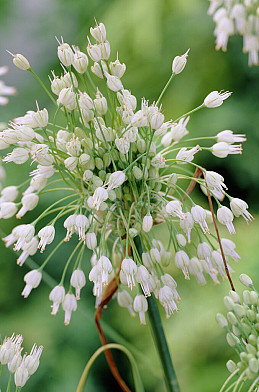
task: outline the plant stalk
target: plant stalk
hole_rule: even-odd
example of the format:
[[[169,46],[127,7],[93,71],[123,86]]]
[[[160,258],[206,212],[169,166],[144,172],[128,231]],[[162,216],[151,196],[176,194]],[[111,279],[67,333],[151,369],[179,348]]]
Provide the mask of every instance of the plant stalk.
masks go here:
[[[175,371],[173,365],[165,335],[162,324],[161,320],[153,293],[148,299],[148,313],[150,325],[152,332],[153,337],[160,359],[164,373],[166,388],[168,392],[180,392],[180,390]],[[135,245],[141,258],[142,255],[142,248],[141,241],[139,236],[134,238]]]

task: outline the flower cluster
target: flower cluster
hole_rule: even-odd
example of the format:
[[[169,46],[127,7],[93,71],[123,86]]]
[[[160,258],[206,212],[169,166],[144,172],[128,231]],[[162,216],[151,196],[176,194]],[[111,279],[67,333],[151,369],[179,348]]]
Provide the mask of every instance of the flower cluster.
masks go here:
[[[30,224],[17,225],[10,234],[3,239],[7,247],[14,244],[14,250],[20,253],[17,264],[22,266],[27,258],[34,255],[39,248],[41,252],[54,241],[56,222],[62,218],[66,234],[64,238],[48,256],[39,269],[28,272],[24,278],[26,285],[22,293],[25,298],[41,283],[43,269],[58,248],[73,237],[77,237],[78,241],[67,261],[59,284],[51,292],[49,297],[52,302],[52,314],[56,314],[61,304],[65,314],[65,325],[69,324],[72,311],[76,310],[81,290],[86,284],[85,272],[89,273],[89,279],[93,284],[93,293],[96,297],[96,306],[100,303],[104,289],[115,275],[118,282],[119,288],[117,297],[119,305],[127,308],[132,315],[137,311],[143,324],[148,306],[147,297],[153,293],[165,309],[168,318],[177,309],[178,295],[176,282],[170,274],[164,270],[174,259],[176,267],[182,270],[186,280],[192,274],[200,284],[206,284],[206,275],[210,276],[215,283],[219,283],[218,277],[226,278],[223,259],[216,241],[209,231],[209,226],[212,222],[211,212],[196,204],[186,190],[190,182],[199,183],[205,193],[210,192],[218,205],[217,217],[219,222],[227,227],[231,235],[235,232],[233,219],[242,215],[248,221],[252,219],[245,202],[226,193],[223,177],[218,173],[205,170],[193,162],[194,156],[203,149],[222,159],[230,154],[240,154],[242,149],[240,143],[246,140],[244,134],[235,134],[230,130],[221,131],[214,137],[200,137],[200,141],[211,139],[216,143],[209,147],[193,144],[193,140],[184,138],[188,133],[187,126],[191,113],[199,109],[219,107],[232,93],[212,91],[200,106],[174,120],[166,121],[160,102],[165,91],[174,77],[182,72],[187,62],[188,50],[184,55],[174,57],[170,78],[157,101],[150,104],[145,98],[138,105],[137,98],[123,86],[122,79],[127,66],[118,60],[108,62],[110,55],[110,45],[106,38],[106,27],[101,23],[89,30],[96,43],[88,39],[87,54],[61,40],[58,47],[58,55],[64,73],[57,77],[53,72],[50,81],[51,92],[41,83],[56,107],[54,119],[50,121],[47,109],[30,110],[22,117],[16,118],[0,135],[0,149],[13,147],[2,161],[21,165],[29,160],[38,167],[31,171],[27,184],[6,187],[1,191],[0,206],[0,218],[5,219],[15,216],[19,219],[38,205],[40,195],[49,192],[61,191],[68,194],[51,205]],[[167,246],[155,239],[153,226],[162,222],[168,227],[169,239]],[[235,243],[228,239],[222,239],[222,245],[227,258],[238,262],[239,256],[235,251]],[[27,59],[19,53],[12,58],[15,65],[34,74]],[[73,268],[68,291],[65,290],[68,268],[71,263]],[[91,265],[84,257],[86,248],[92,251]],[[230,202],[230,208],[219,203],[226,195]],[[49,223],[40,228],[41,219],[51,216]],[[136,239],[141,241],[143,252],[141,256],[136,246]],[[197,167],[204,175],[204,180],[193,174]],[[21,202],[15,201],[22,190]],[[92,75],[89,71],[89,57],[93,62],[90,68]]]
[[[241,298],[236,291],[230,291],[228,296],[224,297],[224,303],[228,311],[226,319],[224,315],[219,313],[215,316],[219,325],[227,331],[226,339],[229,346],[233,347],[239,357],[237,364],[233,360],[229,360],[226,365],[231,374],[224,386],[227,387],[227,383],[237,375],[237,381],[231,385],[235,391],[244,384],[250,392],[258,391],[259,383],[259,358],[258,354],[259,346],[259,315],[258,311],[259,299],[258,292],[254,287],[251,278],[244,274],[240,274],[240,282],[251,290],[244,290]]]
[[[14,87],[6,86],[4,82],[1,79],[0,81],[0,106],[6,105],[8,102],[9,101],[7,97],[5,96],[11,96],[16,94],[16,90]],[[6,66],[1,66],[0,69],[0,76],[5,75],[8,71],[8,67]]]
[[[22,355],[22,351],[23,349],[22,345],[23,339],[22,335],[14,335],[14,334],[10,337],[6,337],[3,342],[0,346],[0,362],[1,366],[7,365],[8,370],[10,374],[14,374],[14,381],[17,388],[19,387],[21,388],[25,385],[31,375],[32,376],[36,372],[39,366],[39,360],[42,353],[43,347],[41,346],[38,347],[34,344],[29,354]]]
[[[230,35],[238,34],[243,36],[243,51],[248,54],[248,62],[249,66],[258,65],[259,37],[259,4],[258,0],[210,0],[210,6],[208,10],[208,14],[213,15],[213,19],[216,24],[216,27],[214,33],[216,37],[216,49],[226,51],[229,37]]]

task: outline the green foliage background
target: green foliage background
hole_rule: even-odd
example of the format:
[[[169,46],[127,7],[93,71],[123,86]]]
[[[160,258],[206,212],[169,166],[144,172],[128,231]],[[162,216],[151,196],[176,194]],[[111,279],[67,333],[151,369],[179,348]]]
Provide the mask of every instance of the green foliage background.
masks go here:
[[[26,110],[33,109],[36,97],[40,106],[51,109],[48,99],[31,75],[21,71],[12,66],[10,57],[4,52],[6,48],[15,53],[23,53],[30,61],[31,65],[47,84],[51,68],[60,71],[56,55],[56,43],[54,36],[63,35],[65,41],[85,49],[87,35],[94,16],[105,23],[114,59],[118,50],[120,59],[127,64],[127,71],[122,82],[139,98],[144,96],[151,101],[155,100],[170,75],[172,58],[191,48],[187,66],[183,73],[176,78],[164,98],[163,107],[167,119],[175,118],[200,104],[209,91],[222,89],[233,91],[232,97],[226,101],[222,107],[214,110],[204,110],[193,115],[188,126],[191,136],[212,135],[224,129],[247,133],[248,141],[244,146],[243,157],[231,156],[224,160],[217,159],[206,152],[200,154],[200,163],[222,174],[232,194],[249,201],[251,214],[257,215],[259,206],[258,101],[258,68],[248,69],[246,55],[242,54],[242,37],[231,37],[227,54],[214,50],[213,23],[206,13],[208,5],[204,0],[87,0],[0,0],[0,65],[10,64],[10,72],[5,77],[6,84],[17,86],[18,95],[11,98],[8,106],[0,109],[0,121],[6,121],[24,114]],[[99,345],[99,339],[93,322],[94,304],[90,284],[83,290],[82,299],[69,327],[64,327],[62,310],[55,318],[50,315],[50,305],[48,298],[50,278],[31,294],[27,301],[21,298],[20,293],[23,287],[23,277],[29,267],[17,268],[15,254],[0,244],[0,336],[10,335],[13,331],[24,335],[25,352],[35,343],[45,346],[39,369],[25,387],[23,391],[66,392],[75,391],[77,383],[87,361]],[[171,269],[178,283],[181,300],[179,313],[164,321],[164,325],[181,387],[183,392],[217,392],[228,374],[224,364],[232,354],[225,341],[224,333],[215,323],[215,313],[223,310],[223,298],[229,290],[227,281],[216,287],[210,282],[204,287],[198,287],[193,278],[187,283],[179,272],[172,265]],[[148,326],[140,326],[137,319],[130,318],[125,309],[119,309],[114,299],[103,313],[103,325],[110,342],[118,342],[129,346],[138,362],[146,390],[152,392],[164,390],[159,362]],[[237,234],[234,239],[242,259],[239,264],[232,265],[236,272],[233,279],[239,289],[238,276],[242,271],[250,274],[258,285],[257,251],[259,226],[257,220],[249,227],[240,219],[235,222]],[[86,391],[120,391],[110,373],[104,358],[100,358],[92,370]],[[67,253],[73,245],[68,243],[53,260],[47,271],[55,279],[59,279]],[[25,169],[9,164],[6,185],[18,184],[26,178]],[[125,378],[132,386],[132,380],[128,361],[121,355],[116,353],[115,357]],[[49,204],[51,198],[43,197],[39,207],[23,220],[28,222]],[[1,230],[8,233],[12,230],[15,220],[0,221]],[[41,263],[51,249],[43,255],[33,256],[35,263]],[[5,388],[7,375],[4,371],[0,381],[0,387]],[[156,235],[164,239],[166,234],[159,228]],[[89,262],[86,257],[86,271],[89,271]],[[59,238],[65,234],[60,226]],[[202,204],[207,200],[200,195]]]

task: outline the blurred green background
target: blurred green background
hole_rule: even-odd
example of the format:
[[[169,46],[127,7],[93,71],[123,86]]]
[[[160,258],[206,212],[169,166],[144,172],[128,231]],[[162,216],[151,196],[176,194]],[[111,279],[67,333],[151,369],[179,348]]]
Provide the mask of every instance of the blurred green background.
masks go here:
[[[9,106],[0,109],[0,121],[6,121],[24,114],[26,110],[35,109],[35,98],[41,107],[46,107],[51,111],[50,102],[32,76],[15,68],[5,50],[24,54],[29,60],[32,67],[47,84],[51,68],[60,73],[56,52],[57,45],[54,36],[63,36],[68,43],[79,45],[84,51],[86,46],[86,36],[94,22],[93,17],[105,23],[112,49],[111,60],[119,50],[119,59],[127,64],[127,70],[122,83],[139,98],[144,96],[152,101],[157,98],[171,71],[171,64],[173,57],[191,48],[186,69],[173,83],[163,100],[163,107],[167,120],[175,118],[200,104],[206,95],[213,90],[228,90],[234,93],[221,108],[202,110],[191,117],[188,128],[193,137],[200,135],[213,135],[224,129],[247,134],[248,139],[242,156],[233,156],[220,160],[205,152],[199,155],[199,163],[222,174],[229,187],[229,194],[245,199],[249,203],[251,213],[257,216],[259,211],[259,178],[258,85],[259,77],[258,68],[248,68],[246,55],[242,54],[242,37],[231,37],[227,53],[216,52],[214,48],[213,21],[207,15],[208,2],[203,0],[108,0],[15,0],[0,0],[0,65],[10,65],[10,71],[4,78],[6,84],[17,87],[18,95],[10,98]],[[15,254],[0,244],[0,333],[2,337],[13,332],[23,334],[25,351],[29,351],[33,343],[42,344],[44,349],[39,370],[28,382],[23,391],[74,392],[85,364],[100,344],[93,320],[94,304],[90,284],[83,290],[81,301],[69,327],[63,327],[63,311],[55,317],[50,316],[49,287],[45,282],[25,300],[20,296],[23,286],[23,276],[28,270],[28,266],[17,267]],[[216,287],[210,282],[204,287],[198,287],[194,279],[187,283],[180,272],[170,267],[177,281],[181,297],[180,312],[164,322],[166,332],[179,381],[183,392],[217,392],[227,375],[225,363],[233,353],[226,345],[224,332],[216,325],[215,313],[223,310],[223,298],[229,290],[227,281]],[[128,344],[138,362],[146,390],[152,392],[164,390],[159,362],[148,326],[140,326],[137,318],[132,320],[125,309],[118,308],[116,301],[112,301],[103,314],[103,325],[109,341]],[[258,285],[257,253],[259,226],[257,218],[249,227],[240,219],[235,221],[237,250],[242,259],[239,264],[232,265],[236,272],[233,279],[239,289],[238,276],[242,271],[250,274]],[[109,372],[105,359],[101,356],[93,367],[86,391],[120,391]],[[71,240],[52,261],[47,271],[57,281],[63,269],[65,255],[73,245]],[[18,184],[27,178],[23,168],[8,164],[5,185]],[[122,355],[114,353],[122,374],[132,387],[132,379],[128,362]],[[24,222],[29,222],[49,204],[49,198],[42,197],[41,202],[35,211],[26,215]],[[15,224],[14,220],[0,221],[1,229],[9,233]],[[39,265],[51,250],[51,245],[43,256],[37,254],[33,258]],[[0,387],[5,391],[7,373],[3,372],[0,382]],[[158,228],[157,237],[164,237],[163,228]],[[51,278],[47,277],[48,284],[52,284]],[[60,238],[64,235],[61,229]]]

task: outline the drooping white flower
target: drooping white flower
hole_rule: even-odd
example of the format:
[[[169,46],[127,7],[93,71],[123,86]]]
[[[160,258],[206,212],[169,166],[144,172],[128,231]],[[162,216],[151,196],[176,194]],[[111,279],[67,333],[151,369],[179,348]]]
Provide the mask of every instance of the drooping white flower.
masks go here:
[[[85,240],[85,233],[90,225],[89,220],[85,215],[80,214],[76,216],[74,226],[75,229],[78,233],[79,239]]]
[[[152,229],[153,223],[153,219],[151,215],[150,214],[145,216],[144,216],[142,224],[142,227],[144,232],[148,232]]]
[[[185,277],[185,279],[189,280],[189,274],[188,269],[189,261],[189,257],[185,251],[181,250],[175,253],[175,264],[177,268],[181,269]]]
[[[63,286],[57,285],[52,290],[49,295],[49,300],[53,302],[52,307],[51,305],[52,309],[51,315],[56,315],[59,309],[60,304],[62,303],[65,297],[65,290]]]
[[[166,206],[166,212],[170,215],[174,216],[175,217],[179,217],[180,219],[184,219],[185,217],[184,213],[182,211],[182,207],[180,201],[176,199],[177,200],[170,201]]]
[[[21,200],[22,204],[22,207],[18,212],[16,216],[19,219],[25,215],[27,211],[30,211],[34,209],[37,205],[39,200],[39,196],[33,193],[24,195]]]
[[[176,311],[178,311],[178,309],[174,299],[174,294],[171,288],[165,285],[166,286],[161,287],[159,291],[159,300],[165,309],[166,313],[166,317],[168,318]]]
[[[81,289],[85,286],[86,282],[86,280],[85,275],[83,271],[79,269],[75,269],[77,270],[74,270],[71,276],[70,282],[71,286],[75,288],[76,290],[76,299],[79,300],[80,298],[80,293]]]
[[[126,180],[126,176],[124,172],[122,171],[117,171],[113,173],[112,173],[109,178],[107,184],[107,191],[120,187]]]
[[[184,217],[180,219],[180,226],[187,235],[187,238],[189,244],[191,241],[191,231],[194,225],[194,221],[191,213],[187,212],[188,213],[184,214]]]
[[[86,235],[85,241],[88,248],[89,249],[94,250],[97,246],[97,241],[96,234],[92,232],[88,232]]]
[[[101,275],[101,280],[104,285],[108,285],[108,277],[109,275],[112,271],[113,270],[111,262],[106,256],[101,256],[97,264],[98,270],[100,271]]]
[[[181,148],[176,157],[176,163],[179,164],[184,164],[188,162],[190,162],[194,159],[194,155],[200,150],[200,146],[197,145],[197,146],[191,149],[187,150],[187,148]]]
[[[144,295],[137,295],[134,300],[133,307],[135,311],[139,313],[140,323],[143,325],[147,324],[146,323],[145,316],[145,312],[147,312],[148,308],[148,304],[147,300]]]
[[[140,284],[145,297],[147,297],[151,295],[149,285],[149,278],[150,276],[148,271],[145,266],[141,265],[137,268],[137,271],[135,275],[136,281]]]
[[[194,221],[199,224],[202,229],[204,233],[209,232],[209,229],[206,220],[206,216],[207,216],[206,212],[201,206],[197,205],[193,206],[195,207],[192,207],[191,211]]]
[[[4,202],[0,204],[0,219],[8,219],[16,214],[16,213],[18,209],[15,203],[11,202]]]
[[[39,243],[37,238],[35,237],[33,237],[29,242],[25,242],[23,246],[22,247],[22,252],[18,259],[17,260],[17,264],[20,266],[22,266],[28,257],[33,255],[37,252]]]
[[[233,214],[230,209],[224,206],[221,207],[217,209],[217,217],[220,223],[226,226],[230,233],[231,234],[235,234],[235,229],[233,223],[233,218],[234,220]]]
[[[40,271],[36,270],[31,270],[31,271],[27,273],[24,277],[24,281],[26,282],[26,285],[21,295],[25,297],[23,298],[27,298],[33,288],[37,288],[38,287],[40,283],[42,278],[42,274]]]
[[[98,187],[95,191],[93,195],[93,199],[92,208],[94,208],[98,211],[100,207],[101,203],[108,199],[108,194],[107,190],[101,187]]]
[[[232,198],[230,202],[230,207],[233,213],[236,217],[243,216],[243,217],[246,221],[248,223],[254,219],[252,215],[247,211],[248,205],[246,202],[238,198]]]
[[[55,230],[54,226],[50,225],[51,226],[46,226],[41,229],[38,233],[38,236],[40,240],[38,247],[40,250],[41,248],[41,254],[45,249],[46,245],[52,243],[53,239],[54,241],[55,234]]]
[[[234,249],[236,248],[236,244],[232,241],[228,239],[224,238],[222,238],[221,241],[224,253],[226,256],[230,256],[234,261],[238,262],[240,258],[240,257],[236,251]]]
[[[75,311],[77,308],[77,303],[76,299],[74,295],[69,293],[67,294],[66,294],[64,299],[62,303],[62,307],[65,312],[65,316],[64,323],[66,326],[69,325],[71,318],[72,311]]]
[[[224,190],[223,188],[227,189],[226,185],[224,183],[224,178],[219,174],[213,171],[206,171],[205,177],[207,185],[212,191],[214,188],[220,191],[220,192],[224,192]]]
[[[131,316],[135,316],[135,314],[133,310],[133,300],[129,293],[127,291],[123,290],[121,291],[119,291],[117,295],[117,299],[119,306],[127,308]]]
[[[121,264],[121,271],[126,277],[128,286],[132,291],[133,285],[135,288],[135,282],[134,278],[137,272],[137,266],[135,262],[131,259],[127,258],[128,259],[124,259]]]

